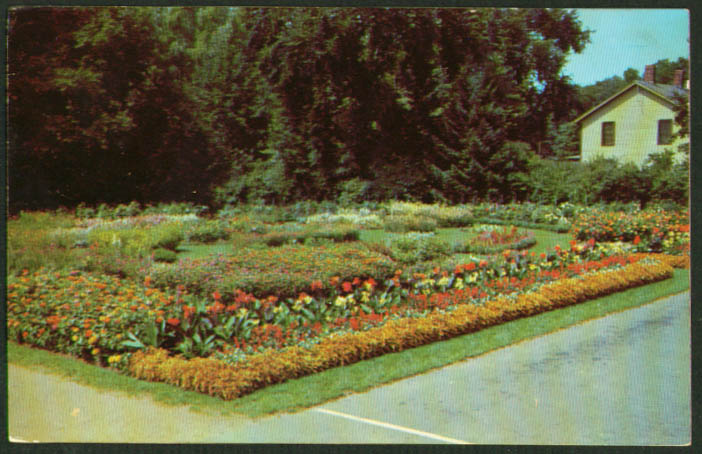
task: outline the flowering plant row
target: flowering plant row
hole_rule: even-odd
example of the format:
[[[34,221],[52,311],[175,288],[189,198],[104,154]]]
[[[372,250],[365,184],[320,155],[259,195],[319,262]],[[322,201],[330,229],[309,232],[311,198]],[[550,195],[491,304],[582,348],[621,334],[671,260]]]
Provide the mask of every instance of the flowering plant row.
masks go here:
[[[644,210],[632,213],[618,212],[608,212],[596,209],[592,209],[579,215],[574,222],[571,231],[576,238],[582,240],[593,238],[598,241],[620,241],[631,242],[641,250],[649,250],[671,254],[679,254],[689,249],[689,215],[687,211]]]
[[[629,264],[620,269],[591,273],[582,278],[563,279],[543,286],[536,291],[512,297],[500,297],[489,301],[483,305],[463,304],[450,311],[438,311],[423,317],[402,317],[362,332],[351,332],[326,338],[311,346],[295,346],[280,351],[270,350],[250,357],[234,366],[213,358],[198,358],[191,360],[171,356],[164,349],[151,349],[133,354],[129,361],[128,372],[137,378],[164,382],[226,399],[232,399],[272,384],[381,355],[472,332],[518,318],[573,304],[628,288],[658,281],[672,276],[672,268],[660,262],[644,262]]]

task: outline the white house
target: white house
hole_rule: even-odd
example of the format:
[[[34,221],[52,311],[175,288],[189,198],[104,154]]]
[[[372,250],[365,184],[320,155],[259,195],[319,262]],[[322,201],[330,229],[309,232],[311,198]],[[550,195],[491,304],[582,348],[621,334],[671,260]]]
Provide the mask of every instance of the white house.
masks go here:
[[[664,85],[655,83],[655,65],[650,65],[646,67],[643,81],[636,81],[574,120],[580,127],[580,161],[587,162],[598,156],[615,159],[621,162],[631,162],[639,166],[643,164],[649,154],[670,149],[676,150],[679,145],[688,140],[673,137],[676,131],[674,108],[677,96],[688,97],[689,87],[683,88],[684,71],[676,70],[673,85]]]

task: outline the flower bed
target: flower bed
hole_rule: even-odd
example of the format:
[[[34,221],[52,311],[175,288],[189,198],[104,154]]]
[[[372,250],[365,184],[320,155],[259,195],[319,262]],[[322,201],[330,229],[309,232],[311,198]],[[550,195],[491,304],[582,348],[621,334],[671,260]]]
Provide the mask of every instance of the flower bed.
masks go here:
[[[592,238],[598,241],[619,241],[632,242],[641,249],[676,254],[681,254],[689,249],[689,215],[687,211],[644,210],[632,213],[618,212],[608,212],[597,209],[592,209],[580,214],[574,222],[571,232],[577,239],[584,240]]]
[[[514,226],[499,228],[488,225],[477,228],[478,235],[467,242],[454,247],[454,251],[458,252],[479,254],[484,255],[494,254],[508,249],[513,250],[521,250],[529,248],[536,244],[536,240],[533,233],[529,231],[520,231]]]
[[[372,252],[357,243],[325,246],[286,245],[278,248],[264,249],[244,249],[232,255],[220,255],[205,259],[184,259],[175,264],[152,266],[148,275],[156,287],[176,289],[179,284],[185,286],[189,292],[201,295],[209,295],[216,291],[220,293],[225,302],[232,302],[239,291],[262,297],[271,295],[281,298],[293,296],[309,289],[312,281],[322,282],[322,288],[329,290],[332,286],[330,282],[332,277],[336,276],[341,280],[349,280],[355,277],[366,278],[384,279],[395,271],[396,265],[388,258],[378,253]]]
[[[141,379],[164,382],[226,399],[232,399],[272,384],[381,355],[472,332],[507,321],[569,305],[629,288],[658,281],[672,276],[672,268],[659,262],[651,263],[633,263],[623,268],[589,275],[584,278],[565,279],[541,287],[538,291],[519,295],[515,298],[502,297],[488,302],[484,305],[462,304],[453,311],[433,313],[421,318],[407,317],[389,321],[382,326],[359,332],[329,337],[309,347],[296,346],[280,351],[271,350],[251,357],[233,367],[222,361],[210,358],[198,358],[191,360],[170,356],[166,350],[150,350],[135,353],[130,359],[128,369],[130,374]]]

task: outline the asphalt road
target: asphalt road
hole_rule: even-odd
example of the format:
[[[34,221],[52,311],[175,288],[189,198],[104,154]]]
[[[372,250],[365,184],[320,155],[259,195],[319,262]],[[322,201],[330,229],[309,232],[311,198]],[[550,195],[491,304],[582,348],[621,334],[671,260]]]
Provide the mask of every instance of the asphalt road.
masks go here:
[[[686,292],[644,306],[590,321],[436,370],[292,414],[282,414],[254,419],[242,416],[216,417],[191,411],[186,407],[168,407],[146,398],[133,398],[119,393],[93,389],[40,371],[9,364],[9,434],[15,441],[66,442],[217,443],[461,443],[494,444],[663,445],[683,445],[691,441],[690,374],[690,294]]]

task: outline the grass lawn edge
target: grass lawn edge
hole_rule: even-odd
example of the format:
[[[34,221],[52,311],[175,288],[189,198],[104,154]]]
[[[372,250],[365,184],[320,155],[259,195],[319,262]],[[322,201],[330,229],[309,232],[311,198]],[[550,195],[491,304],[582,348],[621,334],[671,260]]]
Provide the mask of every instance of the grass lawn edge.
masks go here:
[[[8,363],[64,376],[75,382],[98,389],[135,395],[147,394],[156,401],[168,405],[186,405],[197,411],[221,414],[242,414],[253,417],[279,412],[296,411],[378,386],[423,373],[584,322],[654,302],[662,298],[686,291],[690,286],[689,269],[676,269],[673,278],[563,308],[516,320],[466,335],[379,357],[342,367],[333,368],[319,373],[265,388],[235,400],[227,401],[162,383],[146,382],[66,356],[9,342],[7,348]]]

